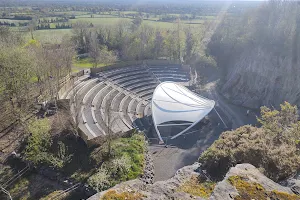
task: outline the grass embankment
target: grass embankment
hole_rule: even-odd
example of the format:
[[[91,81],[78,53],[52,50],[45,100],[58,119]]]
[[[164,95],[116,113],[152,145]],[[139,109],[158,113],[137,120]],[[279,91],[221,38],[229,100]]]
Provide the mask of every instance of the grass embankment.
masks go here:
[[[145,140],[143,135],[139,134],[135,134],[129,138],[121,138],[117,139],[112,142],[111,155],[108,159],[104,160],[106,150],[102,146],[96,149],[92,152],[91,156],[94,161],[98,163],[104,161],[95,174],[91,176],[88,180],[88,184],[96,190],[101,191],[109,188],[123,181],[134,179],[141,175],[143,171],[144,165],[145,144]]]
[[[93,66],[93,65],[92,61],[88,58],[83,58],[85,59],[80,59],[74,60],[73,65],[73,69],[72,67],[73,72],[77,72],[83,69],[85,69],[92,68]],[[96,67],[101,67],[106,66],[111,64],[100,63],[96,65],[98,66]]]

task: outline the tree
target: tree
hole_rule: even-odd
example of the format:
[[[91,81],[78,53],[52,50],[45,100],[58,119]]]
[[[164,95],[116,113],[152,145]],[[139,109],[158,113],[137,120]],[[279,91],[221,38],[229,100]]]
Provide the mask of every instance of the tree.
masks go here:
[[[92,60],[93,66],[95,68],[97,67],[100,61],[100,49],[101,47],[97,39],[97,35],[95,34],[93,34],[91,38],[91,41],[89,49],[89,56],[90,56]]]
[[[142,17],[140,16],[136,16],[132,22],[132,31],[136,31],[141,25],[143,21]]]
[[[25,152],[25,158],[29,161],[36,166],[40,164],[49,164],[55,167],[62,168],[65,164],[70,162],[72,155],[67,155],[67,149],[64,144],[59,140],[58,145],[57,153],[51,153],[51,149],[53,142],[50,132],[51,128],[49,121],[47,118],[39,120],[35,119],[29,123],[27,131],[30,135],[28,138],[26,147]]]
[[[48,151],[51,146],[53,141],[52,141],[50,133],[50,125],[48,119],[44,119],[40,120],[36,120],[30,123],[28,127],[28,133],[30,134],[25,151],[25,156],[27,160],[32,162],[35,165],[39,164],[46,161],[49,161],[48,152]]]
[[[33,18],[30,22],[28,26],[29,32],[30,30],[31,38],[33,41],[34,39],[33,32],[35,31],[38,23],[37,22],[37,18]]]
[[[77,22],[77,23],[73,25],[73,29],[72,30],[73,34],[73,38],[72,39],[75,43],[76,48],[77,48],[79,53],[86,53],[88,52],[89,42],[90,37],[89,24],[87,23],[81,22]]]
[[[155,60],[156,59],[157,59],[163,49],[164,39],[160,30],[157,30],[155,35],[154,46],[153,51]]]
[[[186,39],[185,40],[186,51],[185,56],[185,60],[189,60],[192,56],[193,52],[193,49],[195,45],[195,42],[193,34],[190,25],[189,28],[185,30]]]
[[[118,59],[116,55],[113,51],[109,51],[107,47],[106,46],[102,46],[100,53],[100,58],[102,62],[102,63],[107,64],[111,64],[117,62]]]
[[[7,38],[0,42],[0,63],[1,61],[0,68],[1,73],[0,76],[0,81],[1,87],[3,91],[1,95],[5,100],[10,102],[11,110],[13,114],[14,119],[12,121],[16,120],[22,124],[29,112],[32,104],[35,97],[35,93],[29,93],[28,91],[32,84],[31,81],[33,73],[33,69],[32,67],[34,60],[30,59],[30,54],[24,49],[14,46],[14,42],[10,43],[6,43],[11,39]]]

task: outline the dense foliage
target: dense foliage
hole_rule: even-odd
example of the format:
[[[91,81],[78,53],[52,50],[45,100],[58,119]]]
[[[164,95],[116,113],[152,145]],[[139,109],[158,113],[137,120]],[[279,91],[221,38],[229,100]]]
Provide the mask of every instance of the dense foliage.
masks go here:
[[[58,92],[61,86],[61,79],[71,72],[72,59],[74,50],[71,44],[67,40],[60,45],[43,45],[35,40],[25,41],[25,39],[20,33],[12,31],[6,27],[0,27],[0,101],[2,106],[0,108],[2,114],[0,117],[0,126],[1,130],[6,128],[14,121],[23,125],[28,116],[32,113],[35,104],[46,100],[55,100],[58,95]]]
[[[192,56],[196,48],[199,38],[196,37],[197,33],[190,28],[184,29],[183,25],[179,22],[174,24],[174,28],[170,29],[152,28],[154,27],[144,24],[143,23],[143,18],[137,17],[130,23],[127,21],[121,21],[115,25],[91,27],[89,23],[79,22],[73,25],[73,31],[74,35],[72,40],[76,42],[77,49],[80,54],[87,53],[93,58],[93,62],[99,62],[99,60],[106,60],[113,55],[102,57],[106,54],[107,50],[112,51],[122,60],[132,60],[155,59],[162,57],[173,59],[179,59],[183,57],[187,58]],[[202,31],[200,29],[198,33]]]
[[[263,125],[259,128],[248,125],[239,128],[233,131],[227,131],[223,133],[201,156],[199,160],[203,165],[204,168],[211,174],[213,178],[220,179],[225,175],[229,168],[240,163],[249,163],[263,170],[266,176],[276,181],[285,179],[297,172],[299,170],[300,154],[299,148],[300,130],[300,122],[297,121],[297,107],[286,102],[281,105],[281,110],[274,110],[264,107],[261,108],[261,118],[257,120]]]
[[[120,138],[113,141],[112,146],[112,156],[108,160],[104,161],[102,156],[104,152],[98,149],[95,149],[92,155],[93,160],[98,160],[98,162],[102,162],[101,166],[95,174],[91,176],[88,180],[89,185],[93,187],[95,190],[100,191],[107,189],[121,182],[137,178],[138,176],[142,174],[144,165],[145,143],[144,136],[139,134],[135,134],[131,137],[127,138]],[[100,149],[103,147],[99,147]]]
[[[31,122],[28,128],[29,130],[30,136],[29,136],[25,151],[25,156],[26,160],[30,161],[35,165],[43,164],[47,164],[58,168],[62,168],[66,163],[70,162],[71,156],[66,154],[66,148],[63,142],[58,142],[58,149],[56,153],[51,152],[51,147],[53,143],[52,138],[50,134],[50,125],[48,119],[41,119],[43,120],[38,120]]]

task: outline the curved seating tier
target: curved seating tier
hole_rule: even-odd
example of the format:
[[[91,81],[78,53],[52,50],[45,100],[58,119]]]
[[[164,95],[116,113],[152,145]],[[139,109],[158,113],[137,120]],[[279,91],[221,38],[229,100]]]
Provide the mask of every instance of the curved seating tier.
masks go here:
[[[89,139],[100,136],[107,135],[109,132],[114,133],[127,131],[133,128],[136,128],[140,130],[148,130],[152,124],[151,115],[151,105],[150,101],[154,91],[158,84],[163,80],[175,81],[180,82],[184,82],[189,80],[189,74],[181,69],[180,65],[172,66],[155,66],[143,67],[139,66],[108,70],[99,73],[97,78],[76,81],[73,87],[67,91],[61,97],[71,99],[73,113],[78,110],[79,126]],[[74,109],[75,105],[77,105],[77,109]],[[111,124],[107,124],[109,120]]]
[[[150,77],[151,78],[147,77],[149,78],[136,79],[134,80],[130,79],[130,81],[127,81],[123,83],[119,83],[121,86],[126,87],[137,84],[137,83],[144,82],[151,82],[155,83],[158,82],[152,79],[154,78]]]
[[[143,82],[136,84],[125,88],[132,91],[139,91],[139,88],[143,88],[147,87],[149,88],[156,87],[158,84],[155,82]]]

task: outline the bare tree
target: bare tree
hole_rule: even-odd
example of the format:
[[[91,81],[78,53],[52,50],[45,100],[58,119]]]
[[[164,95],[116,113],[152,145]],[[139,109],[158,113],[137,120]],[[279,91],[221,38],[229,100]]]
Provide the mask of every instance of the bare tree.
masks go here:
[[[31,39],[34,40],[33,32],[36,30],[37,22],[37,18],[33,18],[30,22],[28,26],[28,29],[31,35]]]
[[[75,43],[76,46],[80,53],[87,53],[90,41],[90,32],[89,28],[90,28],[88,24],[84,22],[77,22],[77,23],[73,25],[73,30],[72,28],[73,35],[72,39]]]
[[[89,56],[91,57],[94,69],[95,68],[96,68],[100,62],[100,48],[101,48],[97,38],[97,35],[94,33],[93,32],[91,39],[91,41],[89,49]]]
[[[113,127],[118,123],[117,120],[119,120],[119,115],[118,115],[112,112],[111,105],[107,105],[104,109],[105,117],[106,117],[105,121],[106,125],[106,136],[105,138],[107,146],[107,156],[110,157],[112,152],[112,148],[111,150],[112,144],[112,140],[115,138],[113,134]]]

